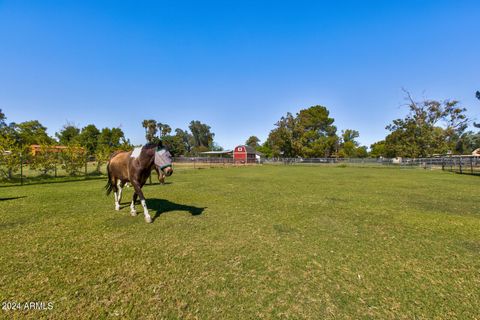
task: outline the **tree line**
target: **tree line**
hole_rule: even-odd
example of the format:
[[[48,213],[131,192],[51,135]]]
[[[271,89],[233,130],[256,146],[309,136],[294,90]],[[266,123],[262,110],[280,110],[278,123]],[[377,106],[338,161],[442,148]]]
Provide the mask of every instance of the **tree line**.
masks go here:
[[[433,100],[415,101],[409,92],[405,91],[408,112],[404,118],[395,119],[385,127],[390,132],[385,138],[372,144],[369,151],[357,141],[359,134],[358,130],[346,129],[339,132],[328,109],[324,106],[316,105],[299,111],[295,115],[288,113],[277,122],[264,143],[260,145],[260,140],[255,136],[248,137],[246,144],[261,152],[267,157],[286,157],[290,158],[299,157],[307,158],[334,157],[344,158],[385,157],[389,158],[398,157],[416,158],[450,154],[469,154],[474,150],[480,147],[480,131],[467,130],[468,124],[472,122],[466,115],[466,108],[462,107],[458,100],[447,100],[443,101]],[[475,128],[480,128],[480,124],[472,123]],[[476,91],[476,96],[480,101],[480,92]]]
[[[219,151],[224,149],[214,142],[214,138],[215,134],[211,131],[211,127],[197,120],[192,120],[187,129],[184,130],[177,127],[172,133],[172,128],[168,125],[152,119],[148,120],[143,120],[142,125],[145,130],[145,137],[147,142],[156,142],[161,140],[169,149],[172,154],[176,156],[193,156],[197,155],[201,152],[213,150]]]
[[[84,167],[89,158],[94,158],[97,165],[97,172],[100,172],[100,167],[107,162],[111,154],[118,150],[130,151],[134,147],[121,129],[117,127],[99,129],[93,124],[89,124],[81,128],[69,123],[65,124],[53,137],[48,135],[47,128],[37,120],[32,120],[19,123],[7,123],[6,115],[0,110],[0,176],[11,178],[13,174],[18,171],[22,162],[28,162],[31,168],[39,171],[46,176],[50,173],[59,165],[70,175],[75,175]],[[201,152],[209,150],[223,150],[213,141],[215,134],[211,131],[211,127],[197,120],[191,120],[188,129],[183,130],[179,128],[175,129],[173,134],[169,125],[151,119],[142,121],[141,125],[145,130],[145,138],[147,142],[157,142],[161,140],[170,149],[171,153],[177,156],[194,156]],[[30,149],[32,145],[38,145],[38,151],[33,157]],[[60,152],[54,152],[57,145],[66,147]]]
[[[97,171],[101,170],[100,166],[106,162],[113,151],[118,150],[128,150],[132,148],[130,141],[126,139],[123,131],[119,128],[107,128],[98,129],[94,124],[89,124],[81,129],[72,124],[65,124],[60,131],[55,133],[55,137],[50,137],[47,132],[47,128],[37,120],[32,120],[19,123],[7,123],[6,115],[0,110],[0,164],[0,175],[11,178],[14,172],[18,171],[21,162],[28,162],[31,168],[39,171],[46,175],[53,171],[58,163],[69,175],[75,175],[83,168],[89,157],[94,157],[97,161]],[[39,146],[34,158],[30,151],[32,145]],[[56,145],[66,146],[61,152],[53,152]]]
[[[306,158],[319,157],[389,157],[424,157],[449,154],[468,154],[480,147],[480,131],[467,130],[471,121],[466,114],[466,109],[456,100],[427,100],[417,101],[405,90],[408,113],[402,118],[396,119],[385,127],[389,132],[385,138],[370,145],[370,151],[358,142],[359,132],[353,129],[344,129],[339,132],[329,111],[325,106],[317,105],[301,110],[297,114],[288,113],[277,121],[263,144],[256,136],[249,137],[246,143],[268,157],[302,157]],[[35,169],[47,175],[60,163],[69,174],[74,175],[83,167],[90,156],[94,156],[97,162],[97,171],[109,158],[115,150],[131,150],[133,146],[120,127],[98,129],[93,123],[81,128],[68,123],[51,138],[47,133],[47,128],[36,119],[19,123],[7,123],[6,115],[0,110],[0,174],[9,177],[19,168],[22,156]],[[210,126],[197,120],[192,120],[187,129],[178,128],[174,130],[167,124],[151,119],[145,119],[141,124],[145,131],[146,142],[156,142],[161,140],[175,156],[195,156],[202,152],[212,150],[224,150],[213,141],[215,136]],[[30,145],[39,145],[40,149],[36,157],[28,158]],[[49,152],[54,145],[67,146],[62,152],[57,153]],[[474,129],[480,129],[480,124],[473,122]],[[476,91],[476,97],[480,101],[480,92]]]

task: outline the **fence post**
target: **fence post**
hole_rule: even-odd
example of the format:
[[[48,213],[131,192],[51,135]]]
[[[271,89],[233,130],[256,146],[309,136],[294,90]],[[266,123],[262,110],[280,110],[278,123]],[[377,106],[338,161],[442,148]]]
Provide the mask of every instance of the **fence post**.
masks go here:
[[[471,174],[473,174],[473,157],[470,157],[470,162],[471,170]]]
[[[442,171],[444,171],[445,167],[445,157],[442,157]]]
[[[24,154],[20,153],[20,175],[21,185],[23,185],[23,155]]]
[[[464,173],[462,171],[462,157],[459,157],[459,166],[460,174]]]
[[[88,154],[85,159],[85,178],[87,178],[87,174],[88,170],[87,172],[88,168],[87,170],[88,160]]]

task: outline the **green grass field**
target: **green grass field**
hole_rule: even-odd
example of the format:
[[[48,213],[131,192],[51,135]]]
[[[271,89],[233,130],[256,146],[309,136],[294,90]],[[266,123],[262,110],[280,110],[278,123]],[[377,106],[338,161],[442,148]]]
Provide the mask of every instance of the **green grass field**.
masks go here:
[[[113,196],[104,196],[104,179],[0,188],[0,239],[2,247],[0,258],[0,301],[36,301],[53,302],[53,310],[13,311],[0,310],[0,317],[9,318],[144,318],[255,319],[259,318],[360,319],[478,319],[480,315],[480,228],[479,177],[416,169],[278,166],[259,166],[197,170],[179,170],[168,180],[169,184],[145,186],[144,190],[151,212],[156,218],[152,224],[145,224],[142,214],[131,218],[128,205],[133,189],[126,189],[121,212],[114,211]]]

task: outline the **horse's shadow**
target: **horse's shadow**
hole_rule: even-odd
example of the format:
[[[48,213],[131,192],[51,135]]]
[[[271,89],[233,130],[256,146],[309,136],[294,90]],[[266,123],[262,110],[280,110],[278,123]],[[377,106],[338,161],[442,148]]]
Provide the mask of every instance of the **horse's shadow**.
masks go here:
[[[161,214],[172,211],[187,211],[193,216],[201,215],[206,207],[198,207],[180,204],[179,204],[163,199],[149,198],[151,199],[146,199],[146,203],[149,210],[155,211],[155,215],[152,218],[153,221],[158,218]]]
[[[14,200],[24,198],[27,196],[18,196],[16,197],[10,197],[4,198],[0,198],[0,201]]]

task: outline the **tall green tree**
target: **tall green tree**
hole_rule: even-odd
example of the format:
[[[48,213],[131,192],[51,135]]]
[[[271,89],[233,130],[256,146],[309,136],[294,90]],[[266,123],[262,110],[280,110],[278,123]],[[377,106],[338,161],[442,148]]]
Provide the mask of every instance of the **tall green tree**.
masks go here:
[[[85,165],[86,161],[86,150],[79,145],[80,144],[69,144],[65,150],[61,152],[60,156],[62,161],[62,167],[69,175],[73,176],[81,172]]]
[[[122,129],[120,128],[115,127],[111,128],[106,127],[101,130],[99,135],[98,138],[98,146],[109,146],[112,150],[119,149],[122,144],[124,143],[125,139],[125,135]]]
[[[173,153],[177,156],[182,155],[190,155],[191,152],[194,146],[194,139],[192,135],[187,131],[189,130],[183,130],[179,128],[177,128],[176,130],[175,128],[175,133],[174,137],[175,139],[176,153]]]
[[[4,177],[11,179],[16,171],[20,168],[21,160],[21,156],[26,154],[22,147],[18,143],[14,136],[7,134],[2,133],[0,136],[0,163],[2,164],[0,167],[0,174]]]
[[[189,128],[193,137],[194,147],[197,151],[205,149],[208,150],[212,147],[213,143],[214,134],[211,130],[211,127],[197,120],[192,120],[190,123]]]
[[[480,99],[480,91],[476,91],[476,97],[479,101]],[[477,124],[477,123],[472,124],[475,126],[473,127],[480,128],[480,123]]]
[[[276,127],[270,133],[267,140],[267,144],[273,156],[294,157],[326,157],[330,156],[335,152],[339,139],[336,133],[337,128],[333,125],[334,119],[330,117],[328,109],[323,106],[318,105],[302,110],[294,116],[290,113],[280,119],[275,125]]]
[[[7,117],[6,116],[2,111],[0,108],[0,134],[4,137],[8,137],[17,143],[20,143],[20,138],[16,129],[16,125],[17,124],[13,123],[8,124],[6,121]]]
[[[267,141],[266,141],[256,149],[258,152],[262,153],[264,157],[269,158],[274,157],[272,149],[270,147],[268,139]]]
[[[344,157],[348,157],[350,158],[357,157],[357,149],[359,144],[356,140],[359,136],[359,132],[355,130],[348,129],[341,131],[341,137],[339,145],[339,149],[337,155],[338,156],[343,158]]]
[[[58,153],[52,151],[51,149],[53,145],[45,144],[40,144],[40,150],[32,158],[31,165],[30,163],[30,168],[41,171],[42,175],[48,175],[48,173],[54,170],[57,162],[58,162]]]
[[[414,101],[407,91],[407,96],[409,112],[405,118],[395,119],[391,124],[386,127],[391,133],[385,138],[385,145],[386,153],[390,156],[415,157],[423,157],[430,156],[434,154],[443,154],[449,151],[454,151],[458,140],[461,136],[467,127],[468,120],[465,114],[466,109],[459,106],[459,102],[455,100],[447,100],[442,102],[434,100]]]
[[[158,137],[156,136],[158,131],[157,125],[157,121],[152,119],[148,119],[150,120],[144,120],[142,121],[142,125],[145,130],[145,137],[147,142],[154,142],[158,141]]]
[[[385,141],[383,140],[371,144],[370,149],[370,157],[376,158],[383,157],[388,157],[387,153],[386,155],[385,145]]]
[[[6,126],[6,117],[4,113],[3,114],[2,109],[0,109],[0,129]]]
[[[81,132],[76,140],[80,145],[81,146],[85,148],[87,152],[87,154],[92,155],[94,154],[97,148],[99,140],[100,132],[96,126],[92,124],[90,124],[82,128]]]
[[[66,123],[68,124],[64,125],[62,129],[58,132],[55,135],[59,141],[60,145],[61,145],[65,146],[74,142],[78,137],[80,133],[80,129],[75,126],[75,125]]]
[[[15,125],[15,128],[18,133],[20,145],[24,146],[28,146],[34,144],[41,144],[45,143],[50,144],[55,141],[47,134],[47,128],[41,124],[38,120],[32,120],[30,121],[26,121]]]
[[[254,136],[250,136],[246,141],[245,144],[256,149],[257,148],[260,146],[260,139],[257,137],[253,135]]]
[[[163,137],[168,136],[171,132],[172,131],[171,127],[167,124],[165,124],[158,122],[157,125],[157,127],[161,137]]]

